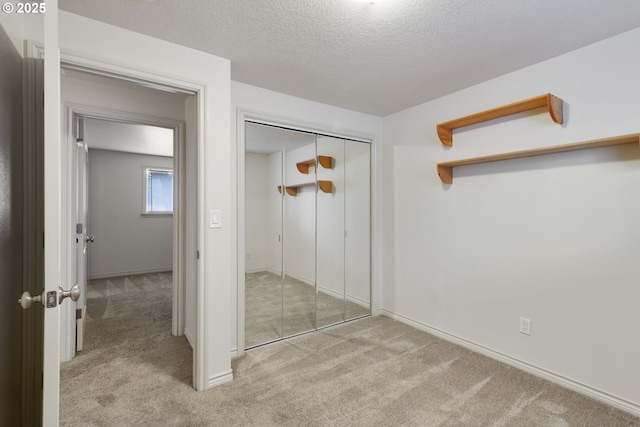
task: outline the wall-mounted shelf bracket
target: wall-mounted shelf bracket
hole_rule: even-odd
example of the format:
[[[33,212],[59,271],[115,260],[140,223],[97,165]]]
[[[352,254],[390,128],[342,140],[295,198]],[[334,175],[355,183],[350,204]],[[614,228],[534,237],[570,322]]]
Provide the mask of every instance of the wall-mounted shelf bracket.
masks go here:
[[[534,149],[500,154],[445,162],[437,164],[437,171],[440,178],[445,184],[451,184],[453,180],[453,167],[477,164],[528,157],[572,151],[633,143],[640,144],[640,134],[625,135],[574,143]]]
[[[296,163],[296,166],[299,171],[304,174],[309,174],[309,167],[316,167],[316,159],[309,159]],[[323,168],[331,169],[332,167],[333,158],[330,156],[324,156],[320,155],[316,157],[318,162]]]
[[[325,156],[319,155],[318,157],[318,161],[322,167],[327,168],[325,169],[330,169],[332,168],[333,158],[330,156]]]
[[[559,124],[563,124],[563,100],[551,94],[546,94],[521,101],[485,111],[442,123],[436,126],[438,135],[442,143],[447,146],[453,146],[452,135],[453,130],[483,122],[539,108],[545,107],[549,113],[553,121]]]
[[[332,181],[324,180],[319,180],[318,182],[318,186],[320,190],[326,193],[332,193],[333,188],[333,184]]]

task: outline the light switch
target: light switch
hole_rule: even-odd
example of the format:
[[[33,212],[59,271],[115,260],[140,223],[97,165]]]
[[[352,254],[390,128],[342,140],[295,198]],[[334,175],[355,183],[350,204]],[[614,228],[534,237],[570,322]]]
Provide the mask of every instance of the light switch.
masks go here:
[[[221,228],[221,211],[219,210],[210,210],[210,228]]]

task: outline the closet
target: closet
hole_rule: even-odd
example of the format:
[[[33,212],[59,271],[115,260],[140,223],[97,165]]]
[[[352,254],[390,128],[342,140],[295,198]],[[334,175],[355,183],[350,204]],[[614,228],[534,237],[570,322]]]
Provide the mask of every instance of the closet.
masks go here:
[[[245,123],[245,349],[368,315],[370,311],[371,278],[370,199],[371,190],[370,143],[315,134],[255,123]]]

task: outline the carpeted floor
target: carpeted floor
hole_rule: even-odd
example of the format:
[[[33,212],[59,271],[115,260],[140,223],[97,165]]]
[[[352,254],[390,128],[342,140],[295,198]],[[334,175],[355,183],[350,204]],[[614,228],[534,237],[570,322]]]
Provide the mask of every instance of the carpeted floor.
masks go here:
[[[281,276],[265,271],[246,274],[245,303],[245,346],[249,347],[304,332],[314,330],[317,326],[322,327],[369,314],[369,309],[348,301],[342,300],[321,292],[317,293],[317,314],[315,309],[316,295],[314,287],[308,285],[287,275],[281,284]]]
[[[254,349],[232,362],[235,380],[231,383],[200,393],[191,388],[191,349],[185,339],[170,336],[171,308],[170,281],[167,277],[134,276],[102,285],[93,297],[106,299],[101,305],[93,299],[92,320],[88,325],[87,351],[61,366],[61,426],[457,426],[640,426],[640,419],[476,353],[384,317],[367,318]],[[163,292],[153,288],[157,279]]]

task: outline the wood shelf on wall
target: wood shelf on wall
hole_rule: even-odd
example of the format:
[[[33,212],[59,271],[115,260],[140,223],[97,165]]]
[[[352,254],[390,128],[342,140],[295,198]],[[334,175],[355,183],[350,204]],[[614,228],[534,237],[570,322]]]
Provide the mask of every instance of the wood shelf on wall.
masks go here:
[[[297,196],[299,188],[307,187],[312,186],[316,186],[316,182],[307,182],[309,183],[304,183],[285,187],[286,193],[293,197]],[[332,181],[323,180],[319,180],[317,183],[317,187],[322,191],[326,193],[332,193],[333,185]],[[278,186],[278,192],[282,194],[282,186]]]
[[[441,123],[436,126],[437,132],[442,144],[449,146],[453,146],[452,134],[453,130],[479,123],[544,107],[546,108],[554,122],[559,124],[563,124],[563,100],[551,94],[545,94],[539,96],[481,112],[453,120]]]
[[[308,174],[309,172],[309,167],[311,166],[316,167],[316,160],[314,159],[310,159],[308,160],[303,161],[296,163],[297,170],[298,169],[302,174]]]
[[[587,149],[635,143],[640,145],[640,134],[625,135],[574,143],[507,153],[458,160],[447,162],[437,163],[437,171],[440,178],[445,184],[451,184],[453,180],[453,168],[463,166],[514,159],[566,152]]]
[[[296,166],[299,171],[304,174],[309,174],[309,167],[316,167],[316,159],[309,159],[296,163]],[[324,156],[320,155],[316,157],[318,162],[323,168],[331,169],[332,167],[333,158],[329,156]]]

